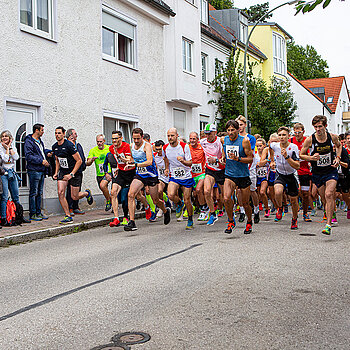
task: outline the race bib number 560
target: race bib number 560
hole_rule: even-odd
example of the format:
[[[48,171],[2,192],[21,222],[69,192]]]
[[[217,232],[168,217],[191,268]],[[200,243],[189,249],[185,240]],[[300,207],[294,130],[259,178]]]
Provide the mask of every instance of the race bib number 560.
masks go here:
[[[232,159],[229,157],[233,155],[239,157],[239,146],[230,145],[226,145],[226,153],[227,159]]]

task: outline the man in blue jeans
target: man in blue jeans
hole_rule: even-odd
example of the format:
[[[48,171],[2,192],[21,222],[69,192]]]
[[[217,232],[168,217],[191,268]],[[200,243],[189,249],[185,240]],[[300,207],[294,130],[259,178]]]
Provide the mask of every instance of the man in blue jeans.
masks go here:
[[[38,123],[33,126],[33,134],[29,134],[24,141],[24,150],[27,167],[27,171],[29,179],[30,190],[29,195],[29,202],[30,220],[39,221],[49,218],[42,214],[41,210],[44,179],[48,172],[49,167],[49,163],[45,157],[52,157],[52,151],[45,148],[41,138],[44,133],[44,125]]]

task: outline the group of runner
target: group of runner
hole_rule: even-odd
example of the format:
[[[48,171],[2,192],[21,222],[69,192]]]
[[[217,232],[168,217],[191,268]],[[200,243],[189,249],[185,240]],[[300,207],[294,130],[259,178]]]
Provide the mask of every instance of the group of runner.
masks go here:
[[[214,124],[207,124],[202,137],[195,132],[190,132],[188,144],[180,138],[175,127],[167,130],[167,144],[162,139],[150,144],[149,134],[144,134],[141,128],[132,129],[132,141],[130,145],[124,141],[121,131],[112,132],[112,146],[105,145],[105,137],[101,134],[96,137],[97,146],[90,150],[86,165],[95,164],[98,184],[106,200],[106,211],[112,206],[114,217],[110,224],[111,228],[123,224],[126,231],[136,230],[135,218],[136,202],[141,202],[145,209],[147,219],[152,222],[163,216],[165,225],[170,223],[172,201],[178,221],[187,218],[186,230],[194,229],[194,212],[198,213],[198,221],[207,221],[207,225],[213,225],[226,210],[228,220],[225,232],[230,234],[236,226],[234,207],[239,213],[239,222],[247,220],[244,233],[251,234],[253,225],[260,221],[260,210],[264,207],[264,216],[268,217],[276,209],[275,221],[280,221],[288,208],[289,201],[292,209],[291,229],[298,229],[298,207],[302,207],[304,222],[312,222],[308,212],[315,213],[314,201],[320,197],[325,211],[326,226],[321,232],[330,235],[331,225],[336,223],[335,202],[338,196],[345,202],[348,209],[346,218],[350,219],[350,199],[349,195],[350,179],[348,175],[350,144],[350,131],[344,136],[344,148],[337,135],[331,134],[327,131],[327,118],[323,116],[315,116],[311,122],[316,132],[308,138],[304,136],[304,127],[301,123],[294,124],[294,134],[291,138],[289,127],[280,127],[276,134],[272,134],[267,142],[259,135],[252,136],[246,132],[246,119],[241,115],[235,120],[229,120],[226,124],[226,132],[219,136]],[[123,220],[119,221],[118,194],[123,208]],[[80,198],[86,196],[89,200],[91,193],[85,192],[75,195]],[[112,182],[110,193],[107,185]]]

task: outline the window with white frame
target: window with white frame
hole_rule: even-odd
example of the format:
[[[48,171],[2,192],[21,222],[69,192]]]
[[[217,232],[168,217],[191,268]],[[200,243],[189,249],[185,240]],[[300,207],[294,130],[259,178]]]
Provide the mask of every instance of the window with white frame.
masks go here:
[[[220,76],[218,75],[222,74],[223,70],[223,62],[217,59],[215,59],[215,77]]]
[[[173,124],[174,126],[177,130],[179,136],[184,137],[186,136],[186,113],[184,110],[174,109],[173,112],[173,116],[174,122]]]
[[[111,59],[116,62],[125,65],[135,67],[135,44],[136,22],[121,14],[119,14],[106,8],[102,13],[102,49],[104,58]]]
[[[273,33],[273,59],[274,73],[277,73],[282,75],[286,75],[286,48],[285,39],[280,35],[276,33]]]
[[[56,0],[20,0],[20,19],[21,29],[28,31],[32,33],[37,34],[46,38],[53,39],[54,31],[54,8],[56,4]]]
[[[182,38],[182,45],[183,65],[183,70],[189,72],[193,73],[193,42],[185,38]]]
[[[203,23],[208,24],[208,0],[201,0],[201,20]]]
[[[201,53],[201,57],[202,73],[202,82],[208,83],[208,57],[205,53]]]
[[[106,144],[112,145],[112,132],[115,131],[121,131],[123,136],[123,140],[128,143],[132,143],[132,137],[131,133],[133,128],[135,128],[137,123],[132,121],[121,119],[108,115],[103,117],[103,132],[106,138]]]
[[[248,36],[248,20],[246,16],[242,15],[240,12],[239,17],[240,23],[239,21],[240,29],[240,35],[239,39],[245,44]]]
[[[203,131],[208,123],[209,123],[209,116],[204,115],[200,115],[200,131]]]

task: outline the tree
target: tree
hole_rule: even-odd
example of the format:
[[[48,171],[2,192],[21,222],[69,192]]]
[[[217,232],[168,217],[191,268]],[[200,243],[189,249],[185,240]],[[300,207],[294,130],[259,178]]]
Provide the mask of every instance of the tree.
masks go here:
[[[257,22],[261,17],[269,11],[269,2],[264,2],[266,3],[254,5],[249,7],[249,9],[245,8],[244,10],[249,17],[249,21],[253,23]],[[272,17],[272,14],[268,14],[263,21],[264,22],[265,22],[270,18]]]
[[[331,0],[311,0],[313,1],[299,0],[296,6],[296,13],[297,15],[300,11],[301,12],[303,13],[310,12],[313,10],[318,6],[322,4],[323,8],[325,8],[330,4]],[[342,1],[346,1],[344,0],[339,0]]]
[[[248,62],[247,85],[248,113],[249,119],[252,125],[252,133],[259,133],[267,139],[271,133],[276,132],[279,126],[285,125],[290,126],[294,117],[294,113],[297,107],[293,99],[293,95],[288,82],[280,82],[273,78],[269,86],[265,81],[259,77],[254,77],[252,71],[254,65]],[[212,88],[214,92],[218,93],[217,99],[209,101],[209,103],[214,103],[217,107],[216,117],[219,131],[224,131],[226,122],[231,119],[235,119],[238,115],[242,114],[244,109],[243,82],[243,65],[238,63],[239,59],[239,52],[235,55],[232,51],[225,66],[211,83]],[[217,66],[217,71],[221,68]]]
[[[321,78],[329,77],[328,65],[326,60],[322,59],[322,58],[317,52],[314,47],[310,45],[306,45],[306,49],[303,46],[297,45],[293,42],[289,42],[287,45],[287,61],[288,71],[296,77],[297,79],[302,80]]]
[[[229,9],[233,8],[233,1],[231,0],[210,0],[209,2],[216,10]]]

